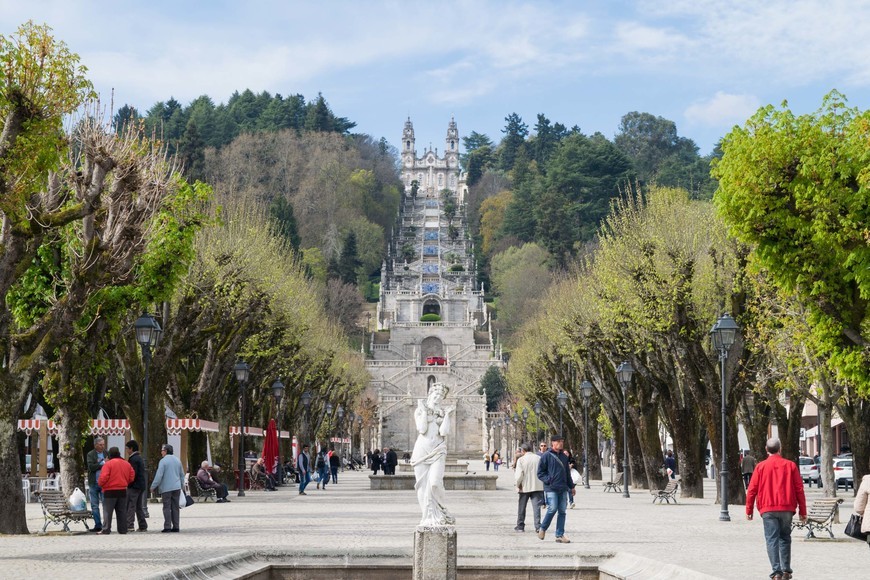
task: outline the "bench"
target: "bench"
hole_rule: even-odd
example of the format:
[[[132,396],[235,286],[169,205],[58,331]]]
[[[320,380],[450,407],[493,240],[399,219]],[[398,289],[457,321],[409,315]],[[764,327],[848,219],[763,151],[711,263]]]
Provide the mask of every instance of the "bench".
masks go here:
[[[623,472],[617,472],[609,482],[603,482],[604,488],[603,492],[608,492],[612,491],[617,492],[622,492]]]
[[[43,490],[36,493],[41,506],[45,520],[45,522],[41,533],[45,533],[48,525],[51,523],[64,526],[62,531],[71,532],[68,524],[71,522],[80,522],[84,524],[86,530],[90,530],[86,520],[93,518],[91,511],[71,511],[67,498],[61,490]]]
[[[816,537],[813,531],[822,530],[826,530],[832,539],[834,538],[831,528],[834,517],[837,512],[839,505],[843,503],[843,498],[821,498],[813,501],[808,510],[807,520],[804,524],[799,519],[792,522],[792,531],[796,529],[807,529],[807,539]]]
[[[650,492],[653,496],[653,503],[665,501],[669,504],[672,498],[674,503],[677,504],[676,493],[678,489],[679,480],[670,478],[665,488],[660,490],[650,490]]]
[[[216,499],[216,490],[212,488],[206,489],[202,487],[196,476],[190,476],[189,478],[190,484],[190,488],[194,491],[196,499],[200,499],[203,503],[208,501],[210,499]]]

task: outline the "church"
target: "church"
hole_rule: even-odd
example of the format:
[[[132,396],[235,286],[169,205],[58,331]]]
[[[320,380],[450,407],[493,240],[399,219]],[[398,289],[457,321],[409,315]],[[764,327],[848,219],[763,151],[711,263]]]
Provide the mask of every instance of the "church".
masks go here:
[[[500,349],[493,341],[488,310],[484,300],[484,289],[479,287],[465,212],[466,186],[459,165],[459,136],[455,120],[449,122],[442,155],[431,147],[418,156],[412,121],[408,119],[403,130],[401,153],[401,177],[404,184],[403,200],[381,272],[380,298],[377,308],[377,330],[371,336],[371,358],[365,362],[371,377],[370,391],[377,400],[378,426],[376,445],[381,449],[388,447],[401,451],[411,451],[416,437],[413,415],[418,400],[426,397],[429,389],[436,382],[446,385],[449,390],[444,407],[455,407],[447,451],[454,457],[478,457],[487,447],[486,402],[481,390],[481,379],[490,366],[503,366]]]

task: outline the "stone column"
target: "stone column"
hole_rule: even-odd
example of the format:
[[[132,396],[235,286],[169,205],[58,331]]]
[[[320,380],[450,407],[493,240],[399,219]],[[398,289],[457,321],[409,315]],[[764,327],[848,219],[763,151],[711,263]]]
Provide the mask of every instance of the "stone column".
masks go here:
[[[444,526],[418,526],[415,531],[414,544],[413,580],[457,580],[457,538],[455,526],[446,525]]]

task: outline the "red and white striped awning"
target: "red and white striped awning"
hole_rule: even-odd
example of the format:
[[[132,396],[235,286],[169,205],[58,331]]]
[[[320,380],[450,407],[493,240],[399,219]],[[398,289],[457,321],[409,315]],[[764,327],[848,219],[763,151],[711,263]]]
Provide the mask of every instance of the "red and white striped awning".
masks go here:
[[[199,419],[188,418],[182,419],[176,419],[166,418],[166,430],[169,435],[178,435],[182,430],[192,431],[219,432],[219,423]]]
[[[256,436],[260,437],[264,436],[264,430],[261,428],[246,426],[245,429],[245,435],[250,436]],[[229,433],[231,436],[240,434],[240,426],[229,426]]]
[[[114,435],[123,435],[131,429],[129,421],[125,419],[93,419],[89,431],[91,435],[99,435],[103,436]],[[48,428],[48,433],[53,436],[57,436],[59,424],[52,420],[36,419],[18,420],[18,431],[24,431],[28,436],[34,431],[38,431],[42,422],[46,420]]]
[[[48,433],[51,435],[57,435],[57,425],[53,420],[39,419],[20,419],[18,422],[18,430],[25,432],[29,437],[32,431],[36,431],[38,432],[42,423],[46,422],[48,426]]]
[[[132,429],[131,428],[129,420],[123,419],[93,419],[90,432],[92,435],[113,436],[123,435]]]

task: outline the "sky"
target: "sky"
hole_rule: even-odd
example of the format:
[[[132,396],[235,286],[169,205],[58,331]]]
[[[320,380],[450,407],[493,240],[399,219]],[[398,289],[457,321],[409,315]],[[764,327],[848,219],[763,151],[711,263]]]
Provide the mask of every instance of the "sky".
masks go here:
[[[430,145],[443,150],[448,122],[455,116],[461,137],[475,130],[499,141],[508,114],[518,113],[532,130],[540,112],[553,122],[613,138],[623,115],[636,110],[675,121],[680,136],[692,138],[704,155],[734,126],[742,124],[761,106],[786,102],[795,113],[811,113],[819,108],[825,95],[835,88],[847,96],[849,104],[862,110],[870,108],[870,47],[865,28],[870,19],[870,0],[742,0],[452,1],[424,2],[402,1],[170,1],[0,0],[0,34],[7,36],[26,20],[48,24],[81,60],[104,103],[128,104],[142,110],[173,97],[185,105],[204,93],[220,104],[236,91],[300,94],[311,100],[322,92],[334,113],[358,123],[355,130],[398,145],[407,116],[414,122],[418,153]]]

